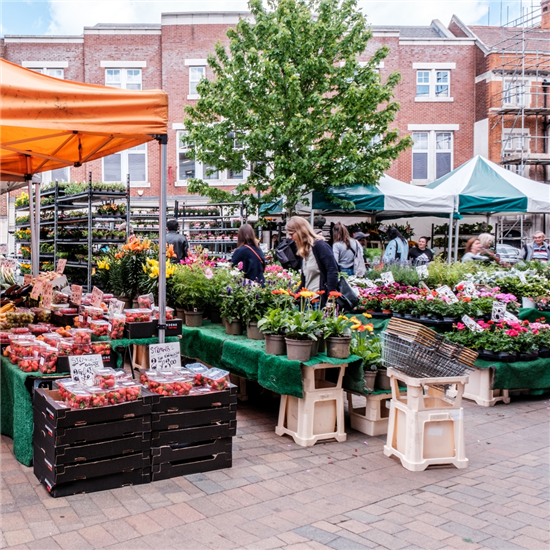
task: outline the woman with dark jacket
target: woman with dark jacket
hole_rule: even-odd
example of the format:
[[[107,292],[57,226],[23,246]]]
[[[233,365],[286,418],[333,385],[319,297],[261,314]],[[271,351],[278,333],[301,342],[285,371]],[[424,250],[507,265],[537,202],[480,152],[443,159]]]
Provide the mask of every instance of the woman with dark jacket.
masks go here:
[[[316,235],[308,221],[297,216],[290,218],[286,226],[288,236],[296,242],[298,255],[302,258],[302,286],[311,291],[325,291],[321,298],[321,307],[327,302],[329,292],[337,290],[338,278],[338,267],[332,249],[322,236]]]
[[[245,278],[260,283],[263,287],[264,283],[265,258],[262,251],[257,245],[253,229],[251,225],[247,224],[243,224],[239,229],[237,236],[237,247],[233,253],[232,258],[232,265],[235,266],[242,262],[242,268]]]

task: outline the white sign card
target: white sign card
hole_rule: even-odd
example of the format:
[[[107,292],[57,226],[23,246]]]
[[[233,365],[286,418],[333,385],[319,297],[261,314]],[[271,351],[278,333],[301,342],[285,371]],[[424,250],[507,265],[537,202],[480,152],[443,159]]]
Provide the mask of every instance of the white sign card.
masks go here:
[[[492,315],[491,320],[494,321],[500,321],[505,319],[506,309],[506,304],[502,302],[495,302],[497,301],[493,302]]]
[[[386,273],[381,273],[381,278],[384,284],[390,284],[395,282],[392,272],[384,272]]]
[[[103,360],[101,355],[95,354],[96,355],[69,356],[69,366],[72,380],[83,385],[92,387],[94,384],[94,373],[96,368],[103,368]]]
[[[472,298],[476,298],[478,297],[478,293],[476,288],[475,287],[474,283],[470,281],[462,281],[456,286],[458,287],[462,286],[463,287],[462,291],[463,295]]]
[[[519,322],[520,321],[519,318],[507,311],[506,311],[504,315],[504,320],[507,321]]]
[[[527,282],[526,278],[524,274],[520,272],[519,274],[518,272],[518,276],[522,284],[527,284]]]
[[[172,369],[177,367],[181,367],[181,355],[179,342],[170,342],[172,343],[156,344],[149,345],[149,368],[152,370],[163,370]]]
[[[472,318],[466,315],[464,315],[461,320],[468,329],[474,332],[483,332],[483,328],[476,323]]]
[[[426,277],[428,277],[429,274],[428,269],[426,265],[418,265],[417,267],[416,265],[416,270],[420,278],[422,279]]]
[[[369,288],[377,288],[377,285],[369,279],[364,279],[364,284]]]
[[[447,285],[445,285],[436,289],[436,291],[440,297],[447,297],[450,303],[457,303],[458,301],[457,297]]]
[[[108,314],[110,316],[116,314],[120,314],[122,313],[124,309],[125,303],[114,298],[112,298],[109,303]]]

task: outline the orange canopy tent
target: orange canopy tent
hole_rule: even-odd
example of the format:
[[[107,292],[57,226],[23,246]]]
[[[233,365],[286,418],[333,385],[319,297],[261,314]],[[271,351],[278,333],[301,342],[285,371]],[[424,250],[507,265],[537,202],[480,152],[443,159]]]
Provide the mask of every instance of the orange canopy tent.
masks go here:
[[[63,80],[40,74],[4,60],[0,60],[0,193],[23,186],[28,182],[30,196],[33,174],[68,166],[76,166],[157,139],[161,147],[161,160],[160,225],[165,227],[166,207],[166,155],[168,108],[167,94],[160,90],[133,91]],[[160,287],[165,287],[165,259],[164,232],[160,231]],[[37,250],[38,211],[31,226],[33,251]],[[164,322],[165,289],[159,288],[160,317]],[[37,254],[33,254],[33,272],[38,270]],[[36,202],[39,206],[39,184],[37,184]]]

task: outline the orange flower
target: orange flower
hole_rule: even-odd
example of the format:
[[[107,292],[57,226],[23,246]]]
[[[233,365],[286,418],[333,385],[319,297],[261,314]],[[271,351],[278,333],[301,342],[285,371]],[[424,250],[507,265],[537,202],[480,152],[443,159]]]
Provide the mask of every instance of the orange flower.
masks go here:
[[[173,244],[169,244],[171,245],[167,245],[167,250],[166,254],[168,258],[176,258],[177,256],[177,255],[174,251]]]
[[[329,294],[329,298],[337,298],[342,296],[342,293],[335,291],[331,291]]]

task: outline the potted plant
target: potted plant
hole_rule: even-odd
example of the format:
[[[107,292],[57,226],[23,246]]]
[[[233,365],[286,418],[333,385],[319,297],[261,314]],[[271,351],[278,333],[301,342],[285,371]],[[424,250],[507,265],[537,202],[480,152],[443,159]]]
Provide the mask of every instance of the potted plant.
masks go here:
[[[284,339],[285,327],[286,329],[287,312],[280,308],[275,308],[268,311],[258,322],[258,329],[265,335],[265,349],[267,354],[272,355],[286,355],[286,344]]]
[[[245,284],[245,280],[240,280],[237,284],[233,284],[222,291],[222,300],[220,310],[222,316],[225,320],[226,333],[229,335],[242,335],[243,329],[242,314],[246,306],[246,294],[244,288]]]
[[[208,304],[210,294],[209,281],[203,265],[196,263],[195,264],[185,265],[176,271],[172,284],[172,288],[176,302],[176,308],[183,309],[185,316],[185,325],[191,327],[197,327],[202,326],[204,307]],[[181,310],[177,315],[181,315]]]
[[[333,291],[329,293],[329,299],[325,308],[327,314],[325,322],[324,332],[327,348],[327,356],[332,358],[345,359],[350,356],[351,332],[350,327],[352,323],[349,318],[339,314],[339,309],[336,303],[336,299],[341,296],[341,293]]]
[[[316,337],[314,333],[317,327],[317,323],[312,318],[309,311],[290,311],[286,313],[285,327],[286,325],[285,339],[287,350],[287,356],[289,360],[307,362],[311,357],[311,346]]]
[[[382,367],[382,356],[381,343],[378,337],[373,336],[373,324],[367,324],[365,325],[356,319],[352,318],[351,321],[357,321],[355,325],[352,327],[355,331],[350,350],[352,354],[361,357],[365,383],[365,389],[368,391],[374,391],[376,379],[378,373],[378,369]]]

